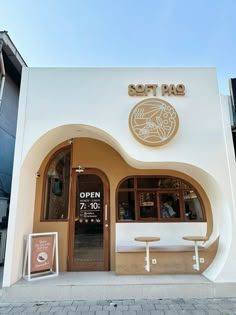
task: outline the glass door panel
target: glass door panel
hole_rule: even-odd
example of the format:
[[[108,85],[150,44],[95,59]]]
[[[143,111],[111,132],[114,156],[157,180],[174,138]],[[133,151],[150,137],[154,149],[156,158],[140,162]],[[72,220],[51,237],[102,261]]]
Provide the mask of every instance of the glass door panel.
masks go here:
[[[81,174],[77,176],[76,191],[76,209],[74,233],[74,261],[104,261],[103,248],[103,184],[99,176],[90,174]]]
[[[108,270],[109,266],[109,259],[108,255],[109,249],[109,224],[108,201],[108,183],[106,178],[103,173],[98,170],[88,169],[82,173],[73,172],[72,180],[71,207],[70,230],[69,259],[69,269],[74,271],[85,270]]]

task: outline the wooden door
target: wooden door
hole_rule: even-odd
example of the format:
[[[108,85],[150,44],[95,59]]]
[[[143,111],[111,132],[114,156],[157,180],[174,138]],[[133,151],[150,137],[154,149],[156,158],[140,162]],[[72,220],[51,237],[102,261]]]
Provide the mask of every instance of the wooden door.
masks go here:
[[[69,249],[69,270],[74,271],[105,270],[103,271],[109,270],[109,187],[108,181],[104,173],[97,169],[85,169],[82,173],[78,173],[75,168],[72,174],[71,197],[70,226]]]

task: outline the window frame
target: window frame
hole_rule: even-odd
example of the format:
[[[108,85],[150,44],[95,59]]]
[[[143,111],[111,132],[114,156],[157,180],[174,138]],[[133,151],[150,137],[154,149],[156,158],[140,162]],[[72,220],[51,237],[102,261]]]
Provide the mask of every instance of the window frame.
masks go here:
[[[69,181],[68,194],[67,214],[67,218],[50,219],[46,219],[45,216],[45,209],[47,202],[46,203],[47,189],[47,175],[50,167],[53,160],[56,156],[64,151],[67,151],[67,149],[70,153],[70,157],[71,159],[72,155],[71,145],[67,145],[55,151],[50,157],[48,161],[44,170],[43,177],[42,197],[41,202],[40,222],[65,222],[69,221],[69,208],[70,188],[70,179]],[[71,161],[70,162],[70,167],[69,172],[71,177],[71,166],[72,168]]]
[[[204,204],[200,195],[197,189],[192,184],[185,180],[175,176],[167,175],[136,175],[132,176],[128,176],[123,178],[119,183],[116,190],[116,223],[134,223],[157,222],[159,223],[164,222],[189,222],[193,223],[202,222],[207,222],[206,215],[206,210]],[[156,192],[157,204],[157,218],[141,218],[140,216],[139,201],[138,197],[140,192]],[[179,204],[180,218],[161,218],[161,194],[164,193],[174,193],[179,194]],[[118,196],[119,192],[134,192],[135,214],[135,220],[129,219],[119,219],[119,201]],[[192,220],[186,219],[186,213],[184,197],[184,192],[188,191],[193,190],[197,197],[201,207],[202,213],[202,220]],[[143,188],[137,187],[138,179],[140,178],[168,178],[178,180],[180,185],[177,188],[173,187],[167,188],[169,187],[157,187]],[[134,182],[133,188],[119,188],[125,180],[131,179],[132,178]],[[184,188],[186,184],[190,188]]]

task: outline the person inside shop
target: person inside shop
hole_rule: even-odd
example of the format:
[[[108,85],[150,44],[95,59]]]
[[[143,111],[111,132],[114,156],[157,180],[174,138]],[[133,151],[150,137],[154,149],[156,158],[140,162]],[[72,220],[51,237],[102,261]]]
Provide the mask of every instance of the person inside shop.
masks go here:
[[[176,214],[176,213],[173,208],[172,205],[173,201],[171,197],[167,197],[165,201],[163,203],[161,207],[162,213],[162,218],[174,218]]]
[[[186,210],[185,215],[187,220],[195,220],[197,219],[196,212],[194,212],[191,210],[189,205],[187,204],[185,204],[185,208]]]
[[[192,210],[191,212],[190,208],[188,204],[185,204],[185,215],[187,220],[192,220]]]

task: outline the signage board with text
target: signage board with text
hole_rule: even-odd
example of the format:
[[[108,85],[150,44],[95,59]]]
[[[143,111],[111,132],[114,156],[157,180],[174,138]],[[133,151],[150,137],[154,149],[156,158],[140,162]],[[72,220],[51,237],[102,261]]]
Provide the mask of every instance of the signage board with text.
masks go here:
[[[54,276],[58,276],[59,272],[58,253],[58,237],[57,232],[50,232],[48,233],[34,233],[27,236],[26,242],[25,259],[24,258],[23,277],[29,281],[39,279],[46,278]]]

